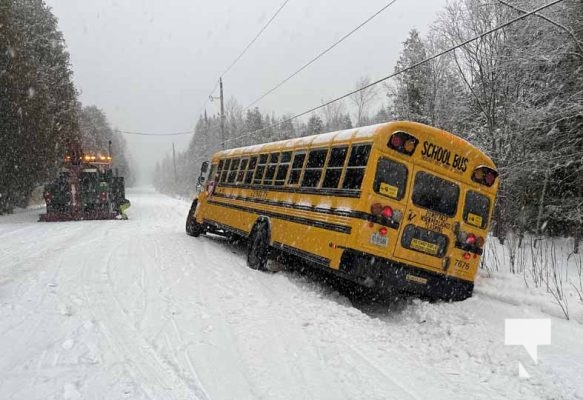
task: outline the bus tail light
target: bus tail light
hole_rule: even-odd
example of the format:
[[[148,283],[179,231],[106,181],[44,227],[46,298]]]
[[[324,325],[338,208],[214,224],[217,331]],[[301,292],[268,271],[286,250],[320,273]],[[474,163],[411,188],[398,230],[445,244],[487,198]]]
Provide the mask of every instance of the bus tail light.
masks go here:
[[[383,209],[383,206],[379,203],[375,203],[371,205],[371,214],[378,216],[380,215]]]
[[[399,210],[393,210],[393,208],[387,205],[386,206],[379,203],[373,203],[371,206],[371,212],[372,216],[369,217],[369,226],[373,227],[375,223],[388,226],[392,228],[396,229],[402,218],[403,213]]]
[[[476,238],[475,245],[478,247],[482,248],[484,246],[485,240],[483,237],[479,236]]]
[[[390,138],[388,143],[388,147],[399,152],[409,156],[413,154],[419,142],[417,138],[407,133],[403,132],[395,132]]]
[[[476,237],[473,233],[469,233],[471,234],[468,234],[465,241],[467,244],[474,245],[476,241]]]
[[[390,206],[386,206],[382,208],[381,214],[383,217],[391,219],[393,216],[393,210]]]
[[[388,233],[388,229],[384,226],[379,229],[379,234],[382,236],[386,236]]]

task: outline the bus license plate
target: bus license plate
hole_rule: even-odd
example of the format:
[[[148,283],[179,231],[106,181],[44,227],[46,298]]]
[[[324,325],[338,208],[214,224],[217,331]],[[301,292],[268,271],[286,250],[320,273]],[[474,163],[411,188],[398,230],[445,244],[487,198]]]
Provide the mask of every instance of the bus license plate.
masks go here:
[[[384,236],[379,234],[380,233],[372,233],[371,236],[370,240],[372,244],[385,247],[388,246],[388,236]]]

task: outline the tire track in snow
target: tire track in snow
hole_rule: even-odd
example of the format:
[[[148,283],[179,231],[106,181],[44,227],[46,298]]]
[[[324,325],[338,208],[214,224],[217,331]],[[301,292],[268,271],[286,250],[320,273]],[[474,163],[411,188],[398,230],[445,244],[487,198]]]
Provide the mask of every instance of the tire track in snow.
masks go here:
[[[93,271],[97,269],[98,265],[92,265],[87,261],[83,264],[84,278],[83,291],[91,312],[111,347],[117,352],[128,365],[126,370],[137,382],[151,400],[168,398],[190,400],[208,400],[202,391],[188,386],[158,355],[155,351],[127,321],[123,308],[117,299],[107,272],[111,265],[111,258],[115,252],[125,244],[120,244],[109,250],[104,272],[107,279],[95,279]],[[88,285],[95,287],[99,282],[100,286],[107,294],[100,296],[96,296],[95,289],[91,290]]]
[[[262,290],[246,293],[244,285],[232,285],[229,289],[237,292],[233,294],[234,298],[255,297],[255,306],[249,313],[247,308],[242,309],[246,314],[249,321],[259,318],[265,322],[275,318],[278,322],[269,324],[270,331],[264,333],[269,335],[266,343],[273,344],[277,343],[277,347],[281,353],[285,354],[283,368],[289,372],[289,376],[296,377],[290,386],[295,388],[302,393],[295,397],[309,399],[315,396],[314,392],[319,391],[321,395],[330,396],[334,393],[333,398],[350,398],[331,369],[325,366],[325,360],[312,338],[301,328],[301,322],[306,318],[298,318],[290,325],[289,314],[284,313],[292,308],[290,304],[284,303],[273,287],[265,284],[263,279],[271,275],[250,269],[246,266],[245,257],[238,248],[222,240],[217,240],[213,237],[202,238],[203,247],[208,259],[217,259],[217,250],[221,256],[216,263],[216,268],[207,268],[216,276],[215,280],[226,279],[236,282],[250,282],[255,289],[258,285]],[[318,371],[319,377],[316,388],[314,381],[307,378],[312,375],[315,367]],[[265,311],[269,314],[256,316],[256,312]],[[230,319],[228,314],[222,313],[226,321]],[[298,349],[302,349],[299,355],[294,352]],[[284,314],[277,314],[283,308]],[[315,358],[319,362],[313,362]],[[300,362],[291,361],[295,359]]]
[[[195,369],[189,354],[188,351],[188,346],[185,344],[182,333],[178,327],[173,312],[166,316],[169,320],[176,338],[178,342],[178,346],[171,346],[169,347],[181,352],[184,359],[191,374],[189,379],[193,381],[193,385],[200,392],[199,396],[204,399],[209,398]],[[165,272],[167,269],[162,268],[161,263],[157,262],[152,263],[146,263],[147,267],[143,269],[145,275],[147,275],[148,268],[153,264],[157,264],[156,275],[158,276],[165,282],[164,287],[170,289],[180,281],[182,277],[172,285],[168,285]],[[161,256],[159,241],[155,240],[150,247],[147,242],[142,242],[143,251],[154,251],[155,256],[155,260],[160,260],[160,254]],[[178,366],[178,360],[174,359],[176,367],[173,367],[176,373],[180,375],[180,371],[177,370]],[[168,299],[169,303],[172,299]]]

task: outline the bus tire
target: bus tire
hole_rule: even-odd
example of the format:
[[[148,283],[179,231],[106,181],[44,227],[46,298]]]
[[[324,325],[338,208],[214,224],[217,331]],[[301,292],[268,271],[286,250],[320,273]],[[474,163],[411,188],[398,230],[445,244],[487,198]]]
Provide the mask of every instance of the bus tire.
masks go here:
[[[247,253],[247,264],[250,268],[263,271],[267,271],[267,265],[269,253],[269,232],[267,223],[263,222],[259,222],[253,228],[249,238]]]
[[[186,220],[186,233],[190,236],[196,237],[200,236],[200,234],[204,233],[204,229],[203,225],[198,223],[194,217],[193,214],[196,209],[197,205],[197,200],[194,200],[192,204]]]

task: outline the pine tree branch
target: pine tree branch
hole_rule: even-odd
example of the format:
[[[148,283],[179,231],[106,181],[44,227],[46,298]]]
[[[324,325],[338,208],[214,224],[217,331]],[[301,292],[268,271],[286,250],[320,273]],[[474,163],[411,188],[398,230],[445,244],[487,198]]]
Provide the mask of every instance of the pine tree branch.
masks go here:
[[[579,53],[574,53],[583,58],[583,47],[571,29],[551,19],[537,12],[532,15],[537,16],[542,19],[552,24],[566,32],[573,40],[575,44],[579,49]],[[521,13],[526,14],[524,13],[528,12],[516,6],[510,4],[503,0],[497,0],[502,4],[512,9]]]

